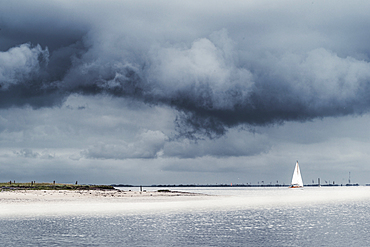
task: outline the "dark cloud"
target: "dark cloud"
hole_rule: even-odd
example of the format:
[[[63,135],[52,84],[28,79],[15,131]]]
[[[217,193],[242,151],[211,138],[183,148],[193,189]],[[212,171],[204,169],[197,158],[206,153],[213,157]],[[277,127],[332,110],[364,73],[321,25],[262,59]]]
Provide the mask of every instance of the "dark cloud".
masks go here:
[[[226,8],[216,3],[212,12],[194,16],[198,11],[192,4],[185,6],[176,4],[167,6],[160,2],[153,6],[149,3],[138,10],[137,5],[113,4],[107,8],[96,2],[86,9],[78,11],[72,9],[73,4],[49,4],[50,10],[34,8],[27,14],[22,7],[18,14],[19,22],[13,23],[14,16],[6,15],[2,17],[2,40],[6,41],[0,54],[0,107],[20,106],[28,104],[34,107],[52,106],[60,104],[69,94],[78,93],[87,95],[102,94],[130,98],[150,104],[171,106],[178,111],[178,133],[189,138],[197,138],[204,135],[212,138],[223,135],[227,129],[240,125],[262,126],[291,121],[305,121],[317,118],[367,113],[370,108],[369,88],[370,72],[368,37],[352,27],[361,22],[363,30],[370,25],[370,18],[363,16],[351,19],[357,13],[362,13],[362,9],[351,6],[349,12],[345,12],[346,5],[340,5],[337,13],[330,17],[319,8],[332,12],[327,4],[307,8],[305,1],[292,4],[289,9],[283,8],[269,9],[257,4],[241,4],[234,2]],[[341,13],[346,13],[346,21],[343,29],[332,28],[341,17]],[[215,10],[219,11],[223,21],[212,14]],[[91,149],[88,154],[96,154],[95,149]],[[184,13],[179,12],[179,7],[184,7]],[[318,20],[326,22],[322,27]],[[200,25],[193,25],[196,20]],[[15,7],[10,4],[7,8]],[[359,39],[363,41],[351,42]]]
[[[69,3],[61,4],[51,1],[41,1],[37,0],[32,3],[26,1],[10,2],[4,3],[1,8],[0,29],[0,50],[5,51],[13,47],[26,43],[30,43],[34,45],[40,44],[43,47],[48,47],[51,52],[74,43],[82,39],[86,34],[90,25],[85,22],[81,14],[77,12]]]

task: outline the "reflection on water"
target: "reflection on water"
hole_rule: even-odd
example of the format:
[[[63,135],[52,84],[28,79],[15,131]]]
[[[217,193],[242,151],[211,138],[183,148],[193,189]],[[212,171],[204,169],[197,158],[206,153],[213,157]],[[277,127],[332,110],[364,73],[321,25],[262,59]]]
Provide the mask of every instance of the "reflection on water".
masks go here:
[[[359,189],[338,188],[334,190],[306,189],[302,191],[294,191],[281,189],[225,190],[220,191],[207,189],[209,193],[232,195],[215,200],[192,201],[204,206],[201,210],[187,205],[188,201],[178,201],[186,205],[182,208],[178,203],[178,209],[186,208],[189,210],[174,210],[170,211],[160,210],[149,213],[129,212],[123,211],[105,215],[72,215],[47,217],[15,218],[6,218],[0,219],[0,242],[2,246],[152,246],[370,246],[370,234],[368,230],[370,223],[369,189],[363,187]],[[281,199],[292,200],[296,197],[304,203],[283,203]],[[230,207],[232,200],[238,207]],[[315,204],[315,194],[316,194],[319,202]],[[219,205],[207,205],[213,203],[222,203]],[[253,204],[253,199],[259,202]],[[262,205],[265,201],[269,205]]]

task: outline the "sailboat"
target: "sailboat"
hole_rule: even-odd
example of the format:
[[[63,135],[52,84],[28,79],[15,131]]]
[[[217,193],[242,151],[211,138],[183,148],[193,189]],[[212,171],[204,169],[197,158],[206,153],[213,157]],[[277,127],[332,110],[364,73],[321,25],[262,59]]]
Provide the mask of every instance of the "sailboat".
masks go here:
[[[290,184],[289,188],[303,188],[303,183],[299,167],[298,161],[297,160],[293,174],[291,185]]]

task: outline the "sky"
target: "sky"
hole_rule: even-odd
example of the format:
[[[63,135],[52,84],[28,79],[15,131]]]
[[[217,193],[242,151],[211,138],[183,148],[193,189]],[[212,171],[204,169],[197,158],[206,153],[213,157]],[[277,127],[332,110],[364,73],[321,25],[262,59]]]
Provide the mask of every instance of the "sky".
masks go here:
[[[290,184],[295,162],[299,161],[304,184],[315,182],[345,184],[351,175],[351,182],[363,184],[370,183],[369,153],[370,147],[370,31],[369,1],[257,0],[152,1],[146,0],[124,1],[21,0],[17,1],[2,1],[0,11],[0,181],[75,182],[90,184],[129,184],[140,185],[163,184]]]

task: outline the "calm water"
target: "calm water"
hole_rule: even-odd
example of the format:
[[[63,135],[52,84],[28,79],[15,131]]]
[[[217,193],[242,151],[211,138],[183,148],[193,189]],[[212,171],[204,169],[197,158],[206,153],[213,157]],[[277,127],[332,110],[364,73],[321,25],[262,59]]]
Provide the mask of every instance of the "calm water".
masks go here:
[[[181,207],[174,204],[172,210],[153,210],[159,208],[153,203],[149,203],[148,207],[152,209],[142,213],[134,211],[123,211],[110,214],[68,215],[40,216],[4,217],[0,219],[0,246],[7,246],[370,246],[370,188],[363,188],[307,189],[293,191],[285,188],[265,189],[225,189],[221,190],[192,188],[192,191],[205,192],[209,194],[226,195],[199,202],[192,200],[180,201]]]

